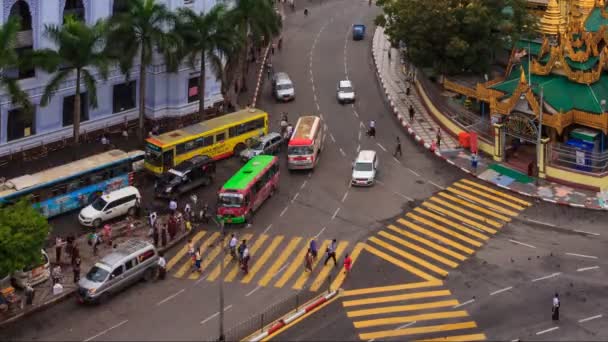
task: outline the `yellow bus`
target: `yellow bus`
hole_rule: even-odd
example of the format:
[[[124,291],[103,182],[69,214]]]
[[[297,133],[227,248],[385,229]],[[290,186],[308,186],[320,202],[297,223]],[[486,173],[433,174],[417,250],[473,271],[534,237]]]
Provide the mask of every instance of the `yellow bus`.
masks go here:
[[[268,114],[262,110],[251,108],[228,114],[156,136],[146,139],[145,169],[158,176],[167,171],[174,166],[197,155],[204,155],[216,160],[239,154],[246,146],[245,144],[248,139],[268,134]]]

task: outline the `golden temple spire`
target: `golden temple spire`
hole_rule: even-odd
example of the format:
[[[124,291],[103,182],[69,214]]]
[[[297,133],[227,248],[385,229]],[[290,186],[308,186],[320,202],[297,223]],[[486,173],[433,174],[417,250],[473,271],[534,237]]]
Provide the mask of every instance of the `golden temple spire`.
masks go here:
[[[556,35],[561,32],[565,32],[566,28],[566,20],[564,17],[559,5],[558,6],[557,0],[549,0],[546,11],[540,21],[540,32],[544,34],[551,35]]]
[[[520,84],[527,84],[527,81],[524,68],[521,65],[520,70]],[[530,53],[529,51],[528,53]]]

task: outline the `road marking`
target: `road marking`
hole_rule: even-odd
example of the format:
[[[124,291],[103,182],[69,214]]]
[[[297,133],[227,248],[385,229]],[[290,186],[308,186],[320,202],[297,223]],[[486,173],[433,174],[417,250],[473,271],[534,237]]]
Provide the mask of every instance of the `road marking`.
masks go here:
[[[323,115],[321,112],[320,117],[323,121],[325,120]]]
[[[359,152],[360,150],[360,143],[357,147],[356,151]]]
[[[361,120],[360,122],[360,126],[361,128],[365,128],[365,126],[363,122]]]
[[[510,200],[522,204],[520,205],[529,206],[533,205],[529,202],[510,195],[500,191],[495,190],[491,188],[466,179],[461,179],[460,182],[463,182],[471,185],[478,188],[485,190],[494,194]]]
[[[319,102],[315,102],[317,110],[318,111],[320,111],[320,107],[318,103]]]
[[[182,289],[177,292],[176,293],[169,296],[157,303],[156,305],[159,306],[168,301],[174,298],[186,290],[184,289]]]
[[[408,170],[409,171],[413,174],[418,177],[420,177],[420,174],[419,174],[413,170],[409,168],[407,168]]]
[[[461,311],[449,311],[420,314],[397,317],[391,317],[361,321],[357,321],[353,322],[354,327],[359,329],[380,326],[410,322],[395,329],[398,330],[402,329],[412,325],[418,321],[426,321],[430,320],[452,318],[467,317],[468,315],[466,311],[459,310]]]
[[[395,329],[396,330],[400,330],[408,327],[413,325],[418,322],[416,321],[412,321],[414,322],[407,323],[400,326]]]
[[[453,210],[453,211],[458,212],[493,226],[493,227],[498,228],[502,227],[502,223],[489,219],[483,216],[464,209],[460,206],[454,205],[435,196],[433,196],[428,200],[442,205]],[[486,226],[450,211],[427,202],[426,201],[423,205],[431,208],[443,214],[457,219],[467,224],[480,230],[494,234],[497,232],[495,229],[487,227]],[[486,238],[480,237],[481,239],[487,240]]]
[[[527,221],[534,223],[540,224],[543,225],[552,227],[556,227],[556,225],[554,224],[549,223],[545,222],[532,219],[527,219]]]
[[[257,238],[250,249],[250,257],[257,256],[257,252],[268,238],[269,236],[265,234],[262,234]],[[224,278],[224,282],[232,282],[237,275],[240,269],[241,269],[239,264],[237,262],[232,268],[229,272]]]
[[[374,236],[372,236],[367,240],[376,244],[404,258],[412,261],[421,266],[438,274],[442,276],[447,276],[448,272],[443,269],[416,256],[406,252],[397,247],[383,241]]]
[[[415,342],[437,342],[444,341],[442,342],[452,341],[456,342],[457,341],[486,341],[487,339],[486,335],[482,333],[479,333],[475,334],[462,335],[452,336],[445,336],[436,338],[420,340],[416,340]]]
[[[346,155],[342,148],[340,147],[339,149],[341,154],[345,157]]]
[[[329,274],[333,269],[338,268],[330,263],[327,265],[323,265],[317,277],[313,282],[310,287],[310,291],[317,291],[322,285],[326,284],[329,288],[330,284],[326,282]],[[335,254],[338,261],[341,257],[349,243],[348,241],[340,241],[336,249]]]
[[[269,224],[266,229],[262,232],[262,234],[266,234],[268,231],[269,230],[271,229],[272,225],[273,224]]]
[[[324,227],[313,237],[316,238],[317,238],[325,231],[326,227]]]
[[[304,189],[305,185],[306,187],[307,181],[308,180],[305,180],[300,187],[300,190]]]
[[[349,253],[352,260],[352,266],[354,266],[358,257],[360,253],[363,249],[365,245],[365,243],[360,242],[356,244],[356,245],[351,252],[352,253]],[[339,289],[344,281],[347,275],[345,272],[338,272],[330,287],[332,289]]]
[[[452,307],[454,308],[458,308],[469,304],[475,302],[475,299],[471,299],[469,300],[464,302],[456,305]]]
[[[317,102],[317,98],[315,92],[315,87],[313,82],[312,87],[312,89],[315,102]],[[311,80],[312,82],[312,79]]]
[[[432,181],[428,181],[430,184],[440,189],[444,190],[446,188],[437,184]]]
[[[581,268],[577,269],[577,272],[581,272],[590,270],[597,269],[600,267],[598,266],[593,266],[589,267]]]
[[[459,302],[456,300],[446,300],[442,301],[430,302],[425,303],[383,307],[379,308],[357,310],[351,311],[347,311],[347,317],[351,318],[365,316],[381,314],[401,312],[424,310],[425,309],[430,309],[448,307],[452,306]]]
[[[245,284],[250,282],[256,274],[256,273],[260,271],[263,266],[268,260],[272,255],[275,250],[281,243],[285,236],[279,235],[273,239],[269,246],[266,247],[263,254],[255,261],[249,272],[245,275],[241,281],[241,283]]]
[[[358,133],[358,139],[360,142],[361,138],[362,132],[359,130]]]
[[[509,239],[509,241],[515,244],[521,245],[524,246],[531,248],[534,248],[535,250],[536,247],[532,245],[521,242],[515,240]]]
[[[413,240],[421,243],[438,251],[451,256],[459,260],[463,261],[467,259],[466,257],[462,255],[444,247],[431,241],[402,229],[399,228],[391,224],[386,227],[389,229]]]
[[[330,137],[333,143],[337,142],[336,141],[333,135],[333,134],[330,133]]]
[[[221,272],[222,265],[218,264],[207,277],[201,277],[197,283],[202,280],[205,279],[211,282],[218,278],[220,275],[220,270]],[[229,255],[226,255],[223,261],[223,266],[224,270],[228,270],[229,269],[229,265],[233,260],[233,259],[232,255],[228,254]],[[245,234],[238,239],[240,240],[245,240],[249,241],[252,238],[253,234]],[[267,227],[266,232],[272,225],[272,224]]]
[[[337,215],[340,210],[340,207],[338,207],[335,211],[333,215],[332,216],[331,220],[334,220],[335,219]]]
[[[214,318],[218,316],[219,315],[219,311],[217,312],[200,322],[200,324],[204,324]],[[232,304],[224,308],[224,312],[225,312],[231,308],[232,308]]]
[[[397,163],[400,164],[401,163],[400,160],[393,156],[393,160]]]
[[[84,342],[87,342],[92,340],[96,338],[105,334],[111,330],[115,329],[123,325],[128,322],[128,320],[124,320],[117,324],[109,328],[108,328],[97,334],[84,340]]]
[[[600,314],[598,315],[597,315],[589,317],[582,319],[581,319],[577,322],[582,323],[589,321],[600,318],[604,317],[602,316],[604,315]]]
[[[169,260],[166,266],[166,270],[168,271],[179,262],[182,258],[188,251],[188,244],[186,244],[183,248],[178,251],[174,257]],[[205,231],[204,231],[200,231],[192,238],[192,242],[194,246],[206,233]]]
[[[513,287],[511,286],[509,287],[507,287],[490,293],[490,297],[491,296],[507,291],[511,290]]]
[[[567,255],[580,257],[585,258],[594,259],[598,259],[598,257],[596,256],[585,255],[573,253],[564,253]]]
[[[251,295],[261,288],[262,288],[262,286],[258,286],[251,291],[245,295],[247,297]]]
[[[287,206],[281,211],[280,216],[281,217],[282,217],[288,209],[288,206]]]
[[[360,114],[356,113],[358,112],[353,110],[353,113],[358,119],[359,115]]]
[[[458,330],[472,328],[476,328],[477,324],[473,321],[468,321],[457,323],[436,325],[402,329],[403,330],[389,330],[366,333],[359,334],[360,339],[364,340],[380,338],[386,338],[391,337],[404,336],[416,334],[422,334],[436,332]]]
[[[537,278],[532,280],[532,282],[534,282],[551,278],[558,276],[562,273],[561,272],[557,272],[543,277]]]
[[[406,290],[423,288],[428,287],[433,287],[442,286],[444,282],[436,280],[438,281],[428,281],[395,285],[382,286],[350,290],[343,291],[342,295],[343,297],[352,296],[356,296],[368,294],[372,294],[386,292],[399,291]]]
[[[299,290],[303,288],[308,279],[312,276],[312,272],[309,272],[305,270],[304,269],[292,287],[293,289],[297,289]],[[324,240],[319,249],[319,251],[325,251],[328,246],[329,246],[330,240]],[[312,269],[314,270],[317,265],[318,265],[322,258],[322,256],[318,256],[313,262]],[[304,256],[298,259],[300,260],[304,260]],[[298,264],[297,261],[296,264]]]
[[[423,279],[429,281],[437,281],[438,279],[431,275],[394,257],[367,244],[365,247],[367,251],[395,265],[413,274],[417,275]]]
[[[285,263],[288,258],[298,245],[302,239],[301,237],[297,237],[290,240],[289,244],[284,248],[279,256],[274,263],[262,278],[258,282],[258,286],[267,286],[273,278],[289,265]]]
[[[407,216],[416,220],[426,225],[427,226],[470,244],[477,247],[481,247],[482,243],[478,241],[456,232],[450,229],[417,215],[410,212]],[[447,223],[452,221],[445,220],[438,215],[436,215],[426,210],[419,208],[415,208],[415,212],[423,214],[434,219],[438,219],[440,222]],[[488,237],[480,233],[470,230],[469,229],[469,234],[470,234],[484,240],[488,240]]]
[[[495,210],[511,216],[516,216],[519,214],[514,211],[506,209],[502,206],[479,198],[471,195],[465,192],[459,190],[452,187],[448,187],[447,190],[450,192],[468,200],[485,205],[485,206]]]
[[[379,143],[376,144],[385,152],[387,152],[387,150],[384,146]]]
[[[454,262],[435,253],[410,242],[388,233],[385,231],[381,231],[377,234],[397,243],[403,246],[413,250],[419,253],[427,256],[453,268],[456,268],[458,265],[458,263]]]
[[[290,263],[288,268],[274,285],[274,287],[280,288],[284,286],[285,284],[291,277],[296,271],[297,269],[301,267],[301,263],[298,261],[304,260],[310,240],[308,240],[307,244],[303,247],[292,262]]]
[[[344,203],[347,197],[348,193],[348,191],[346,191],[343,196],[341,201],[343,202],[341,203]]]
[[[428,236],[442,242],[468,254],[473,254],[474,250],[452,240],[444,237],[441,235],[435,233],[409,221],[399,218],[401,219],[396,220],[401,224],[420,233]],[[415,215],[412,219],[416,219]],[[424,224],[424,222],[420,221],[421,222]]]
[[[598,233],[591,232],[579,230],[573,230],[576,232],[586,234],[597,236],[600,236],[600,234]]]
[[[553,327],[542,331],[537,332],[536,335],[541,335],[546,333],[549,332],[559,329],[559,327],[555,326],[557,327]]]
[[[206,250],[215,243],[215,242],[220,236],[220,232],[215,232],[207,239],[202,243],[200,248],[201,256],[205,254]],[[180,278],[184,276],[190,270],[194,271],[194,266],[191,260],[187,260],[178,270],[174,275],[174,277]]]
[[[479,196],[485,197],[490,199],[494,201],[505,205],[517,210],[522,211],[526,208],[518,204],[515,204],[507,200],[491,195],[486,192],[472,188],[472,187],[457,182],[452,185],[462,189],[466,190]],[[487,191],[492,190],[492,194],[494,190],[486,187]]]
[[[363,305],[384,303],[391,302],[396,302],[400,301],[413,299],[432,298],[437,297],[450,296],[451,292],[448,290],[438,290],[434,291],[430,291],[418,292],[395,295],[379,297],[367,298],[355,300],[344,301],[343,304],[344,307],[350,307]]]
[[[299,195],[299,192],[297,193],[296,193],[291,201],[293,204]]]
[[[446,192],[440,192],[438,195],[459,204],[473,209],[479,212],[493,217],[503,221],[507,222],[511,221],[511,218],[479,206],[470,202],[451,195]],[[482,221],[486,218],[483,218]],[[501,227],[496,227],[499,228]]]

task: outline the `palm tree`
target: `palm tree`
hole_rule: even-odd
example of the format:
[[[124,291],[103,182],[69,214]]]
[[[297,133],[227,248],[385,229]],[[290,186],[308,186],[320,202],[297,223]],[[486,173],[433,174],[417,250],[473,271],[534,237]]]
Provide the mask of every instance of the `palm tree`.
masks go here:
[[[194,69],[196,58],[200,56],[200,75],[198,85],[198,91],[199,107],[198,114],[201,121],[204,116],[204,108],[205,86],[206,73],[205,62],[209,60],[216,78],[218,79],[222,78],[224,67],[222,57],[232,54],[235,46],[240,46],[239,38],[233,25],[231,25],[228,17],[229,13],[224,5],[220,4],[213,7],[209,12],[197,14],[189,8],[180,8],[178,11],[178,22],[176,27],[176,31],[181,37],[183,41],[184,55]]]
[[[63,25],[46,25],[45,30],[46,36],[56,44],[58,50],[45,49],[33,52],[33,62],[48,71],[57,71],[46,86],[43,93],[40,104],[44,106],[48,105],[52,97],[56,92],[61,84],[75,72],[76,87],[73,114],[73,129],[74,143],[79,144],[81,108],[81,90],[83,81],[88,93],[88,105],[93,108],[97,108],[96,81],[88,66],[96,67],[103,79],[107,79],[109,66],[108,56],[104,53],[106,40],[107,24],[102,19],[90,27],[73,16],[67,16]]]
[[[114,58],[118,59],[122,71],[127,78],[136,58],[139,60],[139,135],[142,140],[145,136],[144,127],[146,88],[146,69],[152,64],[155,51],[160,51],[165,57],[164,61],[169,71],[177,69],[178,63],[179,37],[171,29],[175,21],[175,17],[164,4],[160,4],[153,0],[129,0],[128,5],[128,10],[115,15],[110,20],[110,32],[109,39],[112,43],[109,47]]]
[[[13,17],[9,17],[8,21],[0,27],[0,87],[4,88],[11,97],[12,104],[18,104],[23,107],[24,111],[32,110],[30,101],[29,102],[27,93],[20,89],[16,79],[7,75],[6,70],[15,68],[22,64],[15,49],[16,45],[17,33],[20,29],[20,25],[19,20]]]

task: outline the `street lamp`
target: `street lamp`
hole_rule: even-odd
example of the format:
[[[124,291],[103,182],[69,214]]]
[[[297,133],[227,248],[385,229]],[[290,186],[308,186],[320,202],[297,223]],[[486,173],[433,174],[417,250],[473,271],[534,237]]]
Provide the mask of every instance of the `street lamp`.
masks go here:
[[[544,88],[542,84],[540,86],[540,96],[539,115],[538,122],[537,143],[537,169],[542,156],[542,152],[541,148],[542,148],[541,142],[542,136],[542,131],[543,109],[543,102]],[[537,183],[538,181],[538,174],[537,176]]]
[[[218,283],[219,287],[219,336],[218,341],[222,342],[225,341],[224,328],[224,300],[223,281],[220,280]],[[226,256],[225,253],[224,242],[225,238],[224,233],[224,220],[218,220],[214,217],[212,217],[213,220],[220,229],[221,242],[220,249],[221,247],[220,270],[220,274],[223,274],[224,270],[224,261]]]

